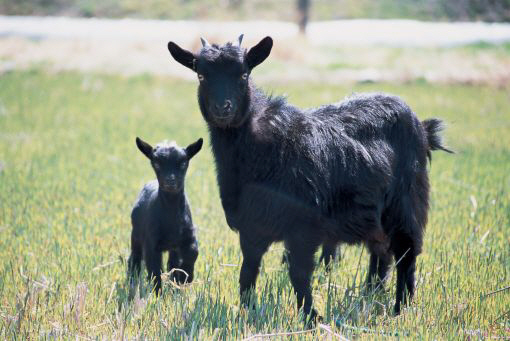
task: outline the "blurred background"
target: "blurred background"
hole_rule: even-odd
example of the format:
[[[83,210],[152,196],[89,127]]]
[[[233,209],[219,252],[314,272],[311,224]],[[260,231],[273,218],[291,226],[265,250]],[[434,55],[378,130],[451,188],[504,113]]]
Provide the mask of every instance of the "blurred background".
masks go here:
[[[326,20],[369,18],[402,18],[435,21],[463,21],[480,20],[492,22],[510,21],[510,3],[505,0],[318,0],[149,0],[145,1],[121,0],[2,0],[0,7],[1,12],[8,15],[58,15],[84,17],[109,17],[118,18],[127,17],[153,19],[192,20],[206,19],[229,20],[263,19],[293,21],[303,13],[297,14],[295,10],[307,13],[311,21]]]
[[[424,81],[446,83],[450,82],[505,84],[510,78],[510,18],[510,1],[506,0],[299,0],[154,0],[144,1],[122,0],[0,0],[0,71],[44,65],[46,69],[93,71],[127,74],[159,74],[191,79],[195,76],[170,60],[165,44],[171,39],[188,49],[199,49],[199,37],[203,36],[212,42],[233,41],[241,33],[245,34],[244,43],[247,47],[269,34],[276,40],[271,63],[265,63],[258,73],[258,81],[281,82],[300,80],[316,80],[329,83],[390,81],[395,82]]]

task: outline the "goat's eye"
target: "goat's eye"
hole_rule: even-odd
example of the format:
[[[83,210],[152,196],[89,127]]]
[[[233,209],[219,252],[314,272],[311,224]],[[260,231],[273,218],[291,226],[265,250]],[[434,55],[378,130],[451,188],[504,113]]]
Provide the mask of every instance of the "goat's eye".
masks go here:
[[[160,165],[156,163],[153,163],[153,166],[156,171],[158,171],[160,169]]]
[[[186,163],[182,163],[180,167],[181,167],[182,170],[186,169]]]
[[[205,79],[203,75],[202,74],[198,74],[198,77],[199,81],[203,81]]]
[[[245,74],[242,74],[241,78],[244,80],[247,80],[248,78],[248,73],[243,73]]]

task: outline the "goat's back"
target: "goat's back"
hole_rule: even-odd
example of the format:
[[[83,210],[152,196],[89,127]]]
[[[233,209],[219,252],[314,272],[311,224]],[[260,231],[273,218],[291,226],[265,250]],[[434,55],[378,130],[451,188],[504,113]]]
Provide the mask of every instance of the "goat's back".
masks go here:
[[[323,215],[336,216],[340,210],[343,214],[356,202],[368,206],[384,206],[384,196],[411,178],[415,172],[425,169],[426,147],[424,132],[421,124],[409,107],[398,97],[382,94],[362,94],[353,96],[339,103],[302,111],[289,105],[274,108],[255,120],[256,127],[252,129],[256,142],[246,139],[246,145],[239,147],[243,162],[239,164],[242,183],[258,183],[276,193],[297,199],[305,206],[318,208]]]

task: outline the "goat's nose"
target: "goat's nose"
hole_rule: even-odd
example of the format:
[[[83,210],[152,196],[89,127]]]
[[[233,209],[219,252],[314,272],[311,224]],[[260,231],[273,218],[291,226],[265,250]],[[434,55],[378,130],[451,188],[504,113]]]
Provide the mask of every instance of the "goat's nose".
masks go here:
[[[224,110],[230,110],[232,106],[232,102],[230,100],[226,100],[223,107]]]

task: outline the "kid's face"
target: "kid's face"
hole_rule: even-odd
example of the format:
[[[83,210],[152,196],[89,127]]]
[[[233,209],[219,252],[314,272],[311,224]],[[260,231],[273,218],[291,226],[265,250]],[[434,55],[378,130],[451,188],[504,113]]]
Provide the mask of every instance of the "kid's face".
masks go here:
[[[196,155],[201,150],[203,142],[202,137],[185,148],[181,148],[174,143],[163,143],[153,148],[151,145],[137,137],[136,142],[138,149],[149,159],[158,179],[160,189],[168,192],[175,193],[181,191],[184,187],[184,180],[190,159]]]
[[[151,163],[157,177],[159,184],[161,190],[173,193],[178,192],[184,187],[184,180],[188,166],[189,161],[185,150],[181,148],[171,147],[156,147],[151,158]]]

